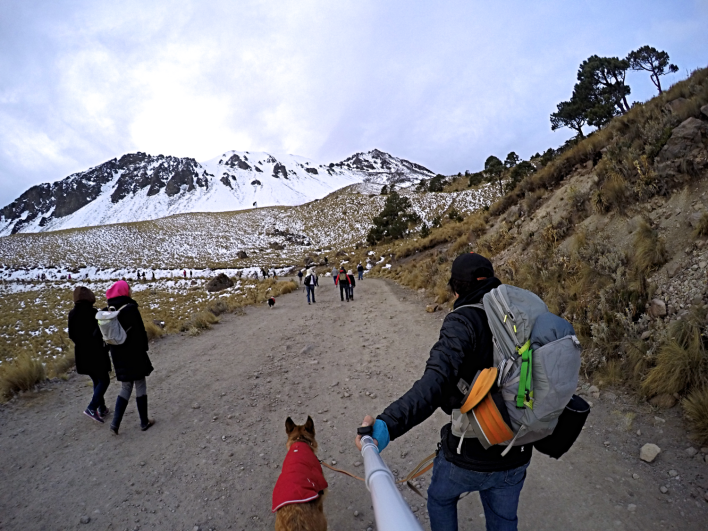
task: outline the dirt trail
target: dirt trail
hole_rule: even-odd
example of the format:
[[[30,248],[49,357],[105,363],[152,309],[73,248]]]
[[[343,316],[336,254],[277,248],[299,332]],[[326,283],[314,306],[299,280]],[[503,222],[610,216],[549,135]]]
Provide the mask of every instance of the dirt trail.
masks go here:
[[[289,415],[301,423],[309,413],[315,421],[321,457],[362,475],[364,470],[351,438],[364,413],[377,414],[421,375],[430,346],[436,341],[443,313],[427,314],[418,294],[374,278],[358,283],[355,302],[341,303],[330,278],[322,278],[315,305],[307,306],[303,290],[279,298],[275,308],[252,307],[243,316],[224,316],[220,325],[198,337],[170,336],[152,345],[150,355],[156,370],[148,380],[149,407],[158,424],[141,433],[133,399],[118,437],[81,414],[89,398],[88,378],[75,375],[69,380],[26,395],[0,408],[0,530],[108,529],[213,530],[273,529],[270,497],[285,451],[284,419]],[[661,454],[652,466],[637,460],[638,450],[652,430],[669,430],[672,420],[661,428],[641,425],[644,437],[634,435],[643,414],[641,410],[631,431],[619,429],[613,410],[622,411],[621,396],[611,403],[597,400],[589,425],[572,451],[558,462],[535,454],[521,498],[519,528],[560,530],[705,529],[708,506],[691,486],[704,479],[680,459],[669,468],[679,470],[679,480],[666,478],[669,466]],[[325,506],[331,530],[362,530],[374,526],[369,496],[363,484],[325,470],[330,487]],[[389,447],[382,453],[391,468],[403,473],[434,449],[446,417],[440,412]],[[461,529],[484,529],[481,505],[475,494],[460,501]],[[423,501],[405,488],[404,494],[428,529]],[[113,382],[106,396],[111,407],[119,387]],[[668,495],[658,491],[663,484],[671,484]],[[426,488],[430,474],[421,482]]]

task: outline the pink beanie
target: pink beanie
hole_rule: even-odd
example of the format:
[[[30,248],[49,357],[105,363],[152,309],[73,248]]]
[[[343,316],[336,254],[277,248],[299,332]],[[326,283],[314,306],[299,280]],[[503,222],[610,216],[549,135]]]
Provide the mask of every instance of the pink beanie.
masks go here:
[[[123,280],[119,280],[112,285],[106,292],[106,298],[109,299],[121,296],[129,296],[131,291],[127,282]]]

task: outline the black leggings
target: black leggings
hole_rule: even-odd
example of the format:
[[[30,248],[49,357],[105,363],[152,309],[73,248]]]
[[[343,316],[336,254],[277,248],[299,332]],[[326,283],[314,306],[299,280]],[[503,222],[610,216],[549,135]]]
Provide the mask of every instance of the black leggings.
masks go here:
[[[104,396],[108,387],[110,384],[110,379],[109,374],[107,372],[100,374],[94,374],[90,375],[93,382],[93,396],[88,408],[93,411],[95,411],[101,407],[105,407],[105,403]]]

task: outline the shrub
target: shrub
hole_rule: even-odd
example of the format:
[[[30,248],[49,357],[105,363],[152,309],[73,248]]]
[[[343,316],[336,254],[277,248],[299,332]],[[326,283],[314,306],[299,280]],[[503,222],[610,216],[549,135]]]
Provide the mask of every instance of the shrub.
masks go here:
[[[462,222],[464,219],[462,215],[454,208],[452,208],[448,213],[448,218],[453,221],[458,222]]]
[[[180,328],[180,331],[184,332],[188,332],[194,336],[203,330],[211,329],[213,324],[219,323],[219,318],[210,311],[200,311],[202,312],[195,313],[190,316],[188,320],[183,323]]]
[[[7,398],[21,391],[26,391],[31,389],[46,378],[46,372],[44,366],[40,360],[33,358],[27,353],[22,353],[11,363],[2,365],[0,369],[0,397]]]
[[[230,311],[230,307],[228,303],[220,299],[211,301],[208,305],[206,309],[210,312],[216,316],[218,316],[229,311]]]
[[[693,233],[694,237],[708,236],[708,212],[704,212],[695,228]]]
[[[700,442],[708,441],[708,386],[704,386],[692,390],[682,404],[683,409],[687,420],[693,432]]]
[[[430,229],[425,221],[422,225],[420,232],[420,237],[423,238],[427,238],[430,234]]]
[[[634,237],[633,254],[632,262],[639,273],[645,274],[666,262],[667,254],[664,242],[658,236],[657,232],[652,229],[644,220],[638,228]]]
[[[48,366],[47,375],[51,377],[64,377],[69,370],[75,366],[75,355],[69,354],[59,357],[51,362]]]
[[[144,321],[145,330],[150,341],[162,337],[166,334],[165,330],[151,321]]]

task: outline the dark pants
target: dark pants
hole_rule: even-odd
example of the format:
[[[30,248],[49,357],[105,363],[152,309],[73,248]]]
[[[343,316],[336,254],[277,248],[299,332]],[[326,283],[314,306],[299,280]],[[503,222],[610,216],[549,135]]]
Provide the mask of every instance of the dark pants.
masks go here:
[[[363,280],[363,269],[362,271],[358,271],[358,280]]]
[[[95,411],[102,406],[105,407],[105,403],[104,396],[108,387],[110,384],[110,379],[109,374],[107,372],[100,374],[95,374],[89,375],[93,382],[93,396],[88,408],[93,411]]]
[[[304,286],[306,287],[307,300],[309,304],[310,302],[310,293],[312,296],[312,302],[316,302],[315,299],[315,286],[311,284],[311,285]]]
[[[343,302],[345,300],[345,296],[346,294],[346,299],[348,302],[350,298],[349,291],[349,284],[347,283],[341,283],[339,284],[340,290],[340,297]]]
[[[517,468],[504,471],[484,473],[463,469],[447,461],[440,451],[434,462],[433,475],[428,491],[427,505],[432,531],[458,531],[457,510],[458,499],[465,492],[479,492],[485,515],[487,531],[516,531],[518,524],[517,511],[520,493],[524,483],[528,463]]]
[[[349,290],[349,297],[352,301],[354,298],[353,293],[355,288],[350,285]]]

